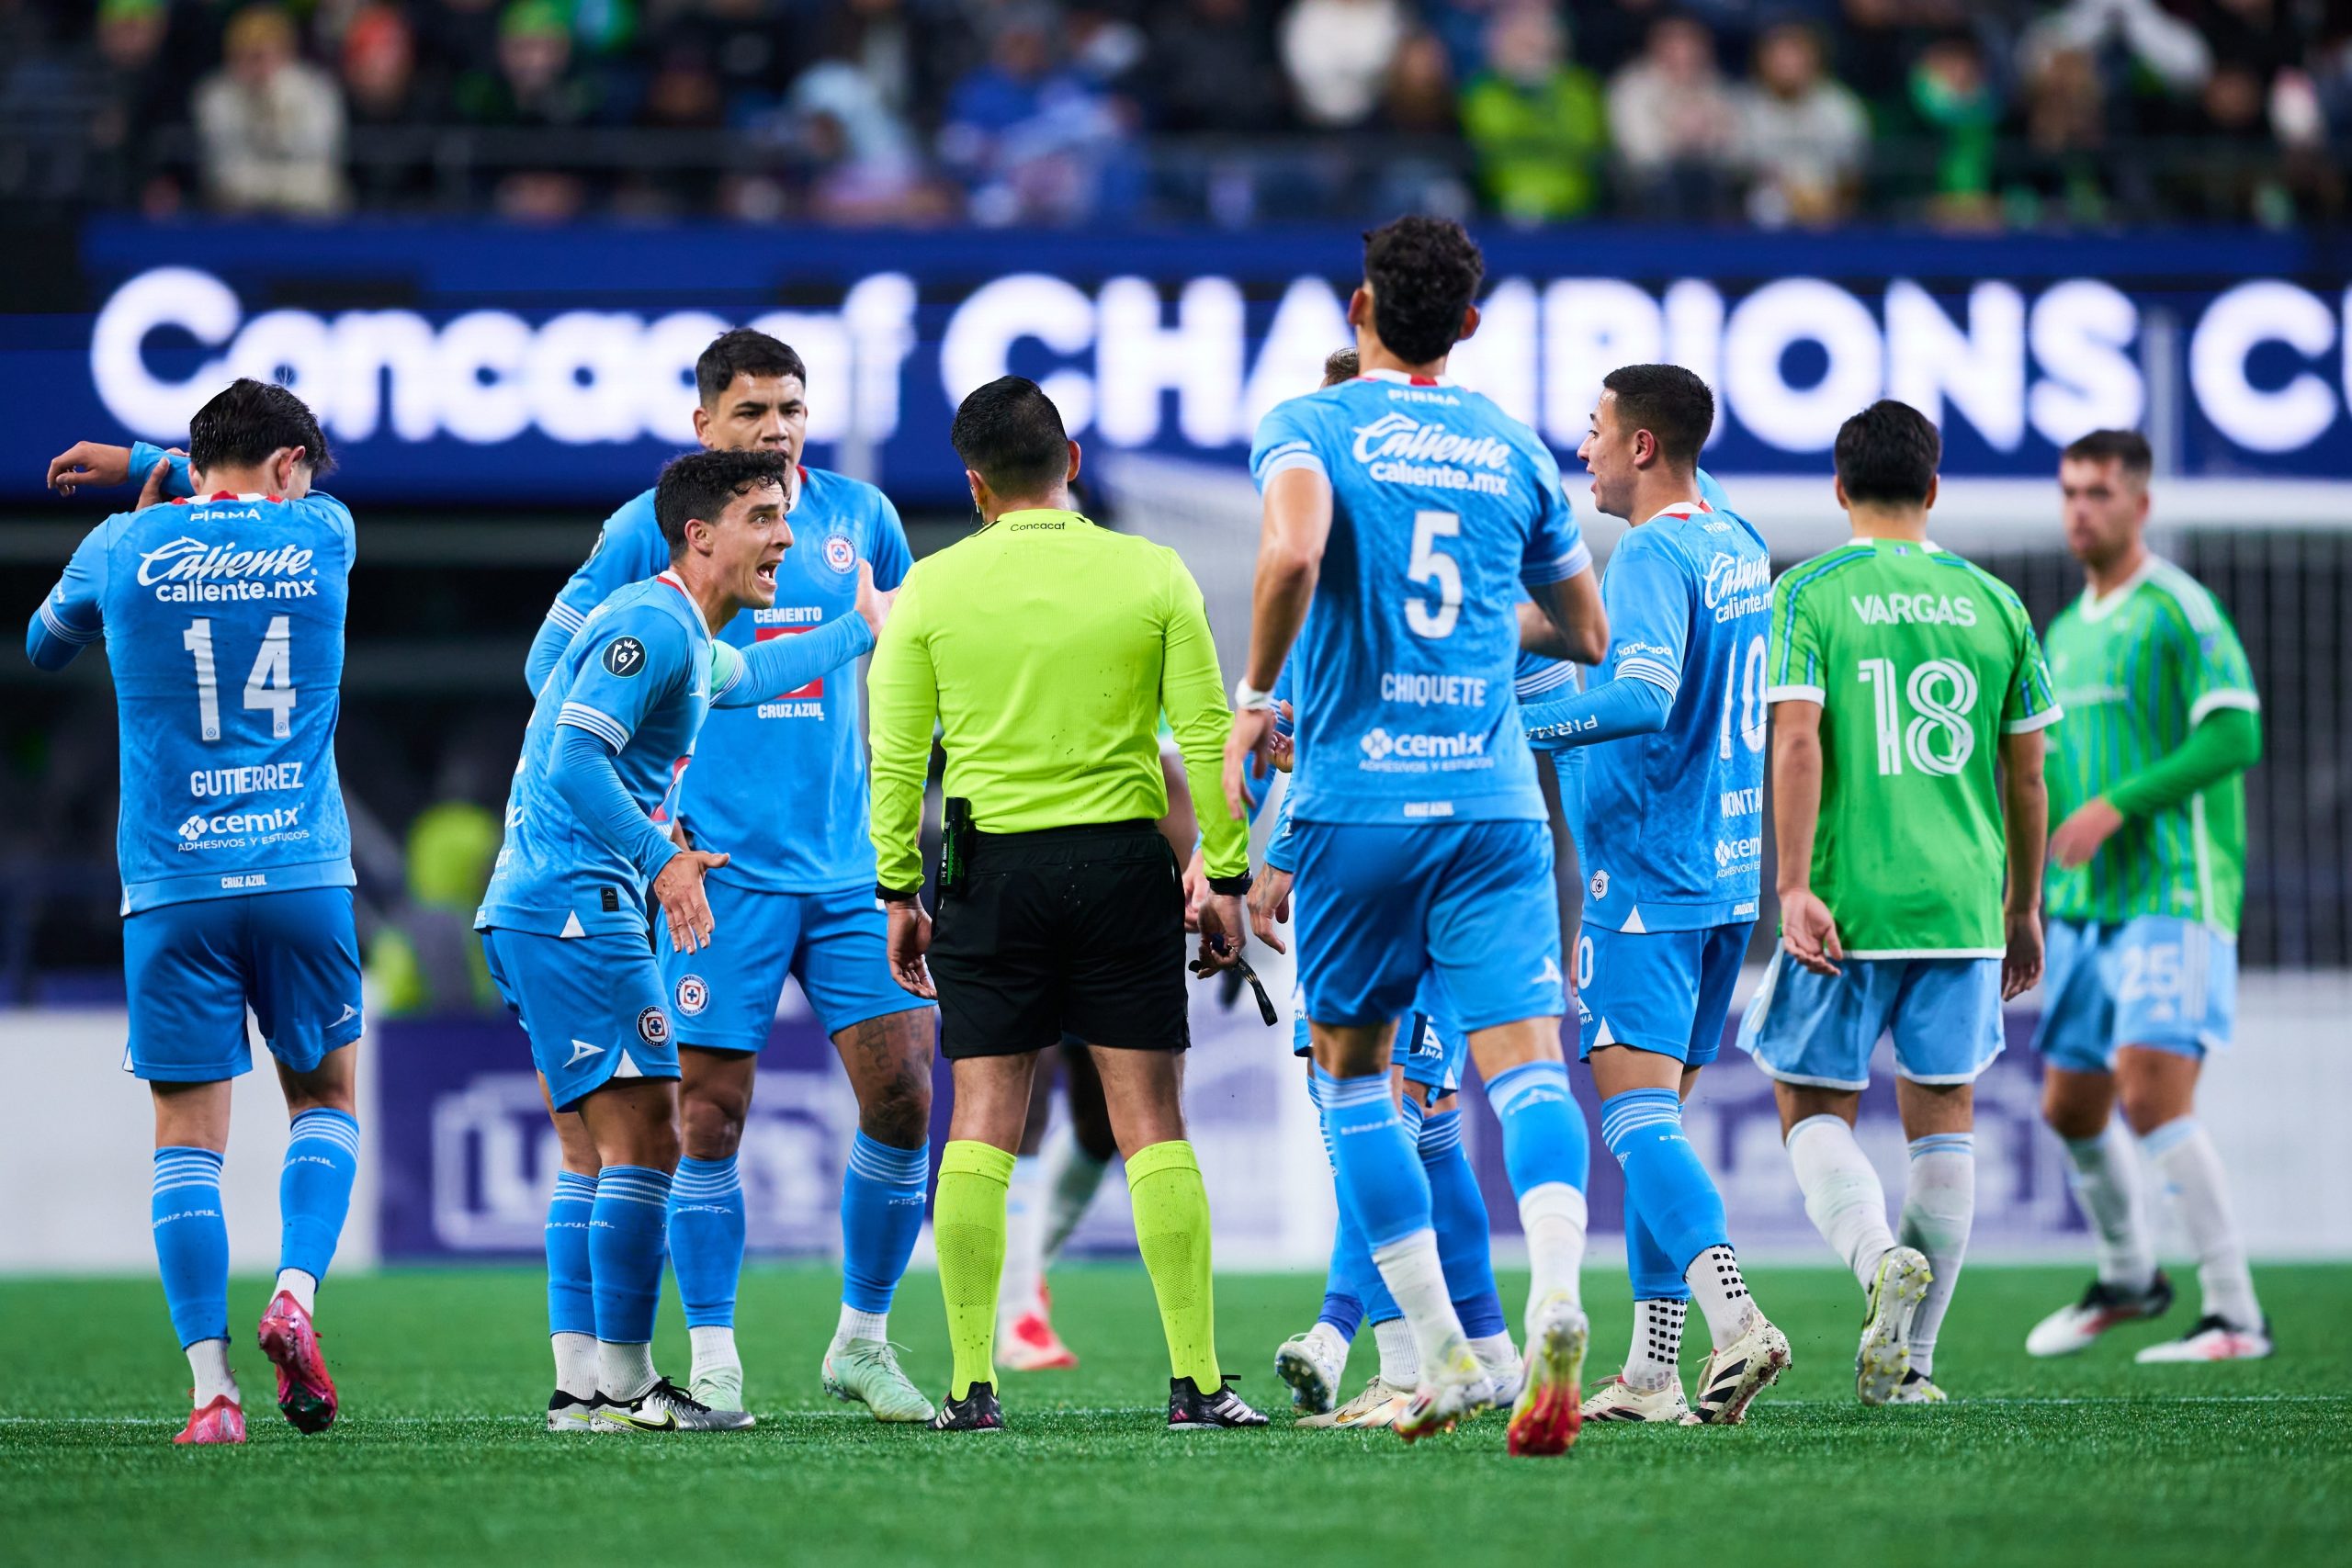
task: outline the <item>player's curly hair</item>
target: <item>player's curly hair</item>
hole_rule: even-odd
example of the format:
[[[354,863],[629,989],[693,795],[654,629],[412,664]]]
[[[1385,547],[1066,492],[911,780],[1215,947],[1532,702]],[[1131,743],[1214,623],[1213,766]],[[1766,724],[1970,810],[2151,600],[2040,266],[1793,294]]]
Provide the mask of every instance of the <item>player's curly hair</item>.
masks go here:
[[[674,458],[661,471],[655,492],[655,518],[674,558],[684,543],[685,525],[693,519],[714,522],[732,500],[754,489],[772,487],[787,491],[791,460],[778,450],[700,450]]]
[[[335,463],[327,440],[311,410],[286,386],[241,378],[206,402],[189,421],[188,459],[191,468],[200,475],[223,468],[246,468],[262,463],[281,448],[300,447],[313,479],[332,470]]]
[[[1932,422],[1919,411],[1899,400],[1883,398],[1849,419],[1838,430],[1833,451],[1835,471],[1849,502],[1914,505],[1925,503],[1935,480],[1941,450],[1940,436]]]
[[[1409,214],[1365,233],[1364,276],[1374,294],[1374,328],[1384,346],[1408,364],[1426,364],[1446,355],[1461,336],[1464,314],[1476,299],[1484,274],[1483,254],[1457,221]]]

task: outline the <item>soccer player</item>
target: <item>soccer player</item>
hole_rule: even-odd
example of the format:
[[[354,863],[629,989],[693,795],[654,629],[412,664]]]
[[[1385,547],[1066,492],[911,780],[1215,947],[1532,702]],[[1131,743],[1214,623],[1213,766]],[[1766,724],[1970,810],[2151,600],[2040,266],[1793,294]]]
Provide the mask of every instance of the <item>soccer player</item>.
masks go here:
[[[775,451],[715,451],[678,458],[662,470],[654,513],[673,551],[668,570],[616,592],[589,615],[540,687],[507,807],[505,840],[477,919],[492,979],[525,1027],[554,1110],[578,1112],[598,1167],[583,1239],[595,1355],[565,1354],[578,1330],[558,1320],[559,1381],[547,1417],[554,1431],[735,1430],[753,1424],[742,1411],[716,1409],[656,1373],[650,1350],[674,1170],[679,1161],[678,1057],[660,972],[647,941],[647,893],[662,908],[670,949],[693,954],[756,937],[717,921],[703,891],[704,874],[728,863],[725,853],[679,848],[656,822],[692,758],[707,707],[769,701],[870,649],[884,606],[861,566],[856,612],[802,637],[759,644],[741,652],[712,639],[746,607],[769,607],[792,533],[784,519],[790,459]]]
[[[721,1408],[741,1408],[743,1375],[732,1329],[747,1224],[737,1159],[756,1069],[787,974],[796,977],[840,1055],[860,1108],[841,1197],[844,1274],[841,1313],[820,1370],[825,1391],[887,1421],[927,1421],[933,1407],[899,1369],[888,1335],[888,1311],[922,1224],[935,1009],[895,985],[888,971],[866,823],[868,791],[855,671],[846,669],[763,704],[714,712],[701,737],[698,767],[681,783],[673,810],[685,841],[724,844],[730,859],[708,879],[713,915],[733,938],[716,952],[663,951],[662,983],[679,1029],[684,1150],[672,1194],[669,1247],[694,1350],[690,1382],[695,1398]],[[695,433],[705,448],[771,451],[785,457],[794,544],[776,571],[775,603],[747,608],[718,634],[734,647],[801,635],[850,615],[863,562],[884,592],[897,589],[912,559],[892,503],[874,486],[798,463],[807,433],[806,367],[791,347],[752,329],[720,334],[697,358]],[[535,691],[593,609],[621,586],[661,571],[670,558],[650,491],[621,507],[548,613],[526,671]],[[578,1179],[569,1198],[560,1183],[554,1206],[579,1209]]]
[[[1810,1218],[1866,1290],[1869,1309],[1857,1356],[1857,1393],[1864,1404],[1941,1402],[1933,1353],[1964,1255],[1973,1212],[1973,1082],[2003,1049],[2001,1003],[2034,985],[2043,964],[2040,913],[2046,816],[2041,730],[2061,716],[2030,625],[2015,593],[1982,570],[1927,539],[1941,444],[1932,423],[1907,404],[1882,400],[1845,422],[1835,441],[1836,492],[1855,533],[1851,542],[1784,572],[1773,589],[1767,700],[1773,705],[1771,768],[1782,942],[1744,1018],[1738,1042],[1773,1079],[1787,1145]],[[1910,1163],[1898,1232],[1890,1233],[1881,1182],[1852,1132],[1874,1044],[1891,1030]]]
[[[1293,814],[1298,850],[1299,944],[1323,1105],[1341,1194],[1416,1338],[1421,1383],[1394,1427],[1408,1441],[1450,1427],[1477,1409],[1487,1382],[1451,1300],[1432,1226],[1430,1187],[1391,1090],[1389,1069],[1396,1023],[1431,968],[1441,975],[1498,1115],[1534,1276],[1526,1322],[1529,1372],[1510,1425],[1513,1452],[1563,1452],[1574,1437],[1586,1325],[1577,1290],[1585,1225],[1586,1133],[1568,1089],[1557,1030],[1565,1001],[1547,816],[1511,691],[1519,638],[1514,587],[1523,582],[1565,630],[1574,657],[1599,660],[1607,630],[1590,564],[1548,449],[1534,433],[1442,376],[1453,345],[1476,329],[1483,258],[1458,223],[1408,216],[1367,238],[1363,281],[1349,302],[1363,376],[1281,404],[1260,424],[1251,463],[1266,502],[1248,670],[1238,686],[1224,773],[1228,807],[1239,812],[1248,767],[1266,751],[1274,719],[1270,689],[1296,641],[1298,708]]]
[[[278,1407],[298,1431],[319,1432],[334,1421],[339,1401],[312,1324],[316,1299],[346,1218],[357,1162],[355,1045],[364,1030],[349,833],[334,751],[354,527],[348,510],[311,484],[333,466],[331,450],[311,412],[285,387],[239,378],[193,415],[187,456],[82,443],[51,464],[50,482],[62,491],[145,477],[137,509],[111,516],[86,536],[28,627],[27,654],[40,670],[58,671],[103,637],[118,700],[120,747],[119,860],[130,1022],[127,1066],[149,1085],[156,1119],[152,1226],[166,1303],[193,1375],[193,1411],[175,1443],[243,1443],[247,1432],[228,1356],[228,1239],[220,1187],[234,1080],[253,1066],[245,1021],[250,1007],[276,1064],[292,1126],[280,1182],[281,1265],[256,1337],[277,1371]]]
[[[1681,1130],[1681,1102],[1718,1049],[1759,898],[1770,552],[1759,533],[1736,513],[1703,497],[1696,460],[1714,420],[1714,397],[1701,378],[1678,366],[1636,364],[1609,373],[1581,449],[1598,509],[1632,525],[1611,556],[1601,589],[1613,642],[1604,681],[1522,711],[1531,741],[1540,750],[1588,746],[1578,848],[1589,887],[1576,965],[1581,1050],[1601,1100],[1603,1139],[1624,1170],[1628,1259],[1636,1318],[1625,1368],[1583,1406],[1589,1419],[1738,1424],[1752,1400],[1790,1364],[1790,1345],[1751,1297],[1730,1243],[1722,1198]],[[1694,1405],[1686,1403],[1676,1361],[1685,1313],[1695,1298],[1712,1339]]]
[[[2241,642],[2212,593],[2144,546],[2151,452],[2139,434],[2110,429],[2089,434],[2064,449],[2059,471],[2068,547],[2086,567],[2086,591],[2051,625],[2046,642],[2059,696],[2071,712],[2049,761],[2053,813],[2061,818],[2050,842],[2048,999],[2036,1041],[2046,1060],[2043,1116],[2067,1146],[2075,1194],[2095,1232],[2098,1273],[2080,1302],[2046,1317],[2028,1337],[2028,1351],[2041,1357],[2077,1352],[2119,1322],[2161,1315],[2172,1300],[2172,1284],[2158,1269],[2131,1136],[2111,1120],[2115,1104],[2176,1196],[2178,1213],[2199,1257],[2203,1311],[2184,1337],[2142,1348],[2140,1362],[2228,1360],[2268,1356],[2272,1345],[2236,1228],[2219,1153],[2195,1115],[2194,1093],[2207,1053],[2231,1043],[2246,815],[2242,774],[2260,758],[2259,704]]]

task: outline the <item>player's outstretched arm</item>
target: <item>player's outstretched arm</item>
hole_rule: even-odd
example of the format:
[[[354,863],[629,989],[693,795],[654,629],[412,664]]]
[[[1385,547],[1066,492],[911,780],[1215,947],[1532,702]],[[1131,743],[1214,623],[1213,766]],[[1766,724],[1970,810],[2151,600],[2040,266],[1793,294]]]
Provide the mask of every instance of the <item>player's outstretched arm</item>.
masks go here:
[[[2048,816],[2043,730],[2038,728],[2005,734],[1999,745],[2007,852],[2003,998],[2010,1000],[2040,982],[2043,964],[2043,937],[2041,914]]]
[[[1823,761],[1820,739],[1821,704],[1789,698],[1773,705],[1771,728],[1771,788],[1784,948],[1798,964],[1818,974],[1836,976],[1844,953],[1832,912],[1811,889],[1811,875],[1823,786]]]
[[[1621,674],[1616,678],[1555,700],[1522,705],[1521,716],[1532,748],[1548,752],[1665,729],[1673,704],[1673,694],[1653,682]]]
[[[729,673],[714,685],[710,702],[717,707],[741,707],[769,701],[806,684],[874,649],[896,595],[876,589],[870,566],[860,562],[856,609],[807,634],[759,642],[740,650],[740,663],[728,665]]]

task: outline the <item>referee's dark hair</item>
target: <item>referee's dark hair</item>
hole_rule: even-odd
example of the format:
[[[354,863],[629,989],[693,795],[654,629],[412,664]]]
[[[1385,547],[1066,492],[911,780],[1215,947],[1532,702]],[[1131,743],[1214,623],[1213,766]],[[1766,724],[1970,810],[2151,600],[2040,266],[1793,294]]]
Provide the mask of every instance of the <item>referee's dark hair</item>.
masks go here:
[[[973,390],[959,405],[951,428],[951,443],[963,463],[1000,496],[1017,498],[1046,491],[1068,476],[1069,460],[1069,439],[1058,410],[1035,381],[1010,374]]]
[[[1458,221],[1410,214],[1365,233],[1364,278],[1373,289],[1374,326],[1383,345],[1408,364],[1426,364],[1446,355],[1461,336],[1465,313],[1474,303],[1483,277],[1483,254]]]
[[[1836,474],[1849,503],[1923,504],[1933,488],[1940,456],[1940,437],[1933,423],[1917,409],[1895,400],[1879,400],[1846,421],[1837,434],[1833,457]]]
[[[754,489],[773,487],[784,492],[792,463],[783,453],[772,449],[698,451],[672,459],[660,473],[655,494],[655,517],[673,558],[684,545],[687,522],[697,518],[714,524],[732,500]]]
[[[1702,378],[1684,367],[1667,364],[1623,366],[1603,377],[1602,387],[1614,395],[1617,427],[1623,431],[1650,430],[1668,466],[1677,471],[1693,468],[1714,420],[1714,399]]]
[[[732,329],[717,336],[696,359],[695,373],[699,400],[706,408],[713,408],[738,376],[793,378],[807,385],[805,363],[793,348],[767,333],[747,327]]]
[[[295,446],[304,449],[303,461],[314,478],[331,471],[335,465],[328,442],[312,412],[288,388],[274,383],[241,378],[206,402],[189,421],[188,466],[199,474],[223,467],[249,467],[264,462],[276,451]]]

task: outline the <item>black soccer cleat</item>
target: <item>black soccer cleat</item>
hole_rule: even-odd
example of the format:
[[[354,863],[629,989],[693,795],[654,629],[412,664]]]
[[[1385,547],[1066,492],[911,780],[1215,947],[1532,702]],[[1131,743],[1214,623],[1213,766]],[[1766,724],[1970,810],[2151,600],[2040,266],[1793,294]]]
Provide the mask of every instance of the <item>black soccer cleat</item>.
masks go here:
[[[1001,1431],[1004,1429],[1003,1415],[995,1391],[989,1382],[974,1382],[964,1399],[944,1398],[929,1426],[933,1431]]]
[[[1190,1377],[1171,1378],[1167,1427],[1172,1431],[1266,1427],[1269,1418],[1246,1404],[1233,1392],[1232,1380],[1225,1380],[1214,1392],[1204,1394]]]

